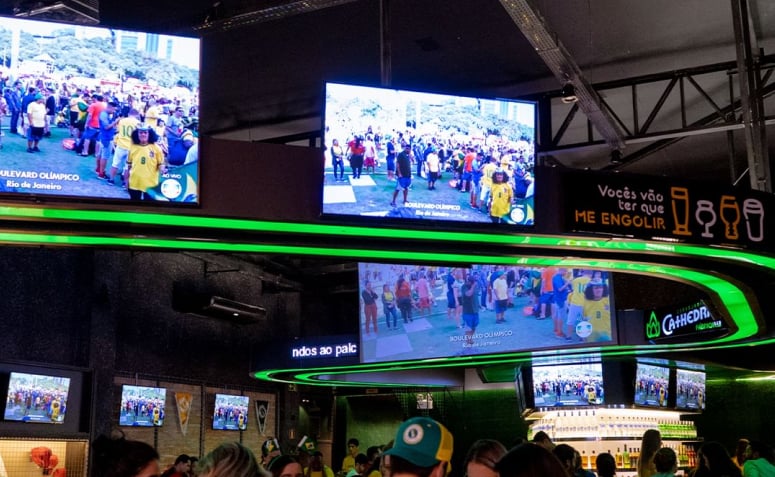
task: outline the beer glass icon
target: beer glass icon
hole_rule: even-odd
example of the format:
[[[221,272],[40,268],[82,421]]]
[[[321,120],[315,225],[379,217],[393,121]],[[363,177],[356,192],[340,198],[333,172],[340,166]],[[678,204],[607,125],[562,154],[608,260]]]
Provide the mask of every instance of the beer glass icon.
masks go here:
[[[714,234],[709,230],[717,222],[717,215],[714,209],[714,203],[709,200],[697,200],[697,207],[695,213],[695,220],[702,226],[704,226],[704,230],[701,234],[702,237],[709,238],[713,238]],[[703,220],[705,215],[707,215],[707,220]]]
[[[720,210],[721,219],[725,226],[725,237],[731,240],[735,240],[739,239],[738,227],[741,217],[740,208],[734,196],[728,195],[724,195],[721,197]]]
[[[692,235],[689,229],[689,192],[687,188],[683,187],[671,187],[671,202],[674,221],[674,228],[672,233],[676,235],[683,235],[688,236]]]
[[[764,226],[763,222],[764,218],[764,208],[760,200],[749,198],[743,201],[743,215],[745,219],[748,238],[754,242],[759,242],[763,240],[764,236]]]

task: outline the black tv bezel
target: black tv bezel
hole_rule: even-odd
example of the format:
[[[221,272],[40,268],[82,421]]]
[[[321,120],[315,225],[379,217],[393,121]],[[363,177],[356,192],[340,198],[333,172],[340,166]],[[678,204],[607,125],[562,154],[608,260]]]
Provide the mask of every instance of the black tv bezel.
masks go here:
[[[22,205],[36,205],[47,204],[59,206],[64,204],[73,206],[102,204],[111,207],[130,204],[134,207],[148,208],[149,213],[158,206],[163,210],[173,210],[202,209],[202,180],[201,153],[197,163],[197,202],[189,202],[153,200],[154,201],[135,201],[129,198],[107,198],[62,194],[41,194],[33,192],[11,192],[0,190],[0,202],[18,203]],[[150,34],[195,40],[199,42],[199,96],[201,97],[203,51],[202,45],[203,41],[201,37],[182,35],[178,33],[164,33],[156,31],[126,29],[102,24],[96,25],[84,25],[79,23],[60,20],[17,18],[6,15],[0,15],[0,17],[13,21],[28,22],[56,25],[64,27],[85,27],[109,30],[116,30],[129,33]],[[200,123],[201,125],[201,99],[198,106]],[[202,137],[200,135],[199,140],[200,146]],[[200,154],[202,148],[198,145]]]
[[[693,413],[697,413],[704,412],[707,406],[707,371],[703,369],[692,369],[685,367],[678,363],[674,369],[674,392],[675,398],[673,402],[673,409],[684,412]],[[680,372],[697,373],[703,375],[703,393],[705,406],[701,408],[681,407],[678,404],[678,376]]]
[[[607,342],[579,342],[571,344],[563,344],[563,349],[576,350],[588,347],[609,347],[619,345],[619,341],[613,281],[614,273],[608,270],[586,268],[578,268],[551,266],[524,266],[528,268],[566,268],[570,270],[585,270],[600,271],[607,274],[606,282],[609,292],[609,300],[611,331],[611,340]],[[390,266],[396,265],[417,266],[430,266],[452,268],[469,268],[474,265],[501,265],[499,264],[455,264],[426,261],[420,263],[416,262],[394,261],[390,263],[357,261],[359,272],[357,278],[357,292],[353,298],[356,303],[360,303],[361,284],[360,279],[360,269],[363,264]],[[390,359],[365,361],[364,356],[365,352],[363,334],[363,327],[361,323],[361,307],[357,305],[354,309],[358,310],[358,314],[353,321],[358,328],[357,332],[359,347],[359,364],[382,364],[396,361],[405,362],[421,361],[427,359],[442,359],[455,355],[427,356],[416,358],[394,360]],[[558,342],[554,341],[545,346],[538,348],[519,349],[506,351],[483,353],[473,353],[469,356],[482,357],[489,357],[519,353],[541,352],[549,350],[556,349]],[[519,257],[515,257],[513,266],[518,266]]]
[[[0,406],[1,413],[0,418],[0,432],[10,435],[17,434],[21,436],[78,436],[89,431],[90,424],[92,391],[91,386],[91,376],[88,371],[76,368],[55,367],[38,364],[30,364],[18,362],[0,362],[0,391],[3,397],[3,402]],[[12,372],[70,378],[70,383],[68,393],[67,407],[65,417],[62,423],[40,422],[33,423],[16,420],[4,420],[9,388],[10,375]]]
[[[320,209],[319,218],[327,222],[337,222],[343,224],[366,226],[381,226],[393,228],[412,228],[454,230],[458,228],[469,231],[473,229],[477,231],[520,232],[535,231],[540,224],[539,217],[535,210],[544,187],[534,187],[533,202],[533,210],[534,218],[532,224],[500,224],[484,222],[471,222],[456,220],[380,217],[352,214],[338,214],[325,211],[324,197],[326,184],[322,184],[319,199]],[[378,85],[358,82],[327,80],[322,82],[322,111],[320,118],[321,155],[325,158],[325,153],[327,146],[326,135],[326,128],[327,106],[326,97],[329,84],[425,94],[434,94],[455,97],[529,104],[533,105],[534,130],[533,143],[536,148],[534,160],[534,183],[541,184],[544,180],[537,159],[538,130],[539,118],[539,102],[535,100],[506,98],[483,95],[470,96],[463,93],[454,93],[447,91],[441,91],[406,89],[393,86],[389,87]]]
[[[636,360],[635,365],[635,372],[632,393],[632,402],[634,406],[645,409],[664,410],[668,410],[675,406],[670,404],[675,402],[674,392],[671,389],[671,384],[673,371],[669,365],[662,365]],[[667,390],[668,394],[665,406],[657,406],[636,402],[635,397],[637,390],[637,381],[641,367],[642,366],[649,366],[649,367],[662,369],[667,372]]]
[[[213,400],[213,412],[211,415],[212,419],[212,423],[210,428],[215,431],[240,432],[247,431],[249,427],[249,417],[251,413],[249,408],[250,404],[250,396],[242,394],[224,393],[214,393]],[[234,428],[215,427],[215,421],[214,412],[217,407],[218,403],[218,396],[238,397],[245,398],[247,402],[246,405],[245,426],[244,429]]]
[[[164,427],[164,424],[167,419],[167,406],[168,400],[167,396],[168,388],[146,385],[139,385],[123,383],[120,390],[119,397],[119,402],[117,407],[119,412],[119,417],[116,424],[120,427],[147,429],[159,428]],[[136,388],[164,389],[164,417],[159,425],[152,424],[150,425],[138,425],[121,423],[122,403],[125,391],[127,387]]]

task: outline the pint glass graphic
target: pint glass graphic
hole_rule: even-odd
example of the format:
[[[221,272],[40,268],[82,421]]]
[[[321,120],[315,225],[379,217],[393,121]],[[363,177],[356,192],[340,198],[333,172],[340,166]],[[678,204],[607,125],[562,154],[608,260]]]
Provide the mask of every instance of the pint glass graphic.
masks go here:
[[[740,209],[735,197],[730,195],[725,195],[721,197],[720,208],[720,213],[721,219],[725,226],[725,238],[732,240],[739,240],[738,226],[741,219]]]
[[[689,192],[687,188],[683,187],[671,187],[671,201],[674,224],[673,234],[689,236],[691,235],[689,228]]]
[[[745,219],[748,238],[754,242],[762,241],[764,237],[764,226],[763,222],[764,216],[764,209],[762,203],[756,199],[750,198],[743,201],[743,215]]]

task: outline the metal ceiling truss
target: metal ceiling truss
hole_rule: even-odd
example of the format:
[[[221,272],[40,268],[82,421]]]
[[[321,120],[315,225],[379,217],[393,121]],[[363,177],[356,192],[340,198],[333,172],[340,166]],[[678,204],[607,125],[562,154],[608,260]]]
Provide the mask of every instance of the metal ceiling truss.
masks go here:
[[[550,69],[561,85],[572,84],[578,101],[573,103],[574,114],[577,109],[582,110],[591,123],[606,143],[614,150],[621,150],[625,146],[623,134],[615,120],[611,117],[609,109],[605,107],[603,100],[587,80],[571,55],[557,37],[548,27],[547,23],[536,9],[526,0],[499,0],[515,24],[534,48],[536,52]]]
[[[624,164],[636,162],[686,136],[742,129],[746,126],[741,115],[741,97],[735,94],[735,86],[740,80],[736,62],[733,61],[602,83],[593,86],[601,98],[601,103],[624,133],[626,145],[648,142],[654,143],[621,159]],[[592,121],[587,118],[586,136],[583,140],[565,137],[580,110],[577,104],[563,105],[558,92],[540,98],[538,102],[549,102],[540,108],[543,115],[559,111],[565,106],[567,111],[562,121],[555,126],[551,117],[542,117],[539,125],[542,139],[540,153],[546,154],[604,144],[605,140],[594,135]],[[758,87],[750,96],[760,102],[775,93],[775,82],[772,77],[775,72],[775,55],[762,57]],[[661,84],[665,85],[643,122],[640,105],[645,101],[641,92],[645,88],[653,93]],[[710,91],[701,84],[725,85],[728,89],[726,101],[720,105],[718,91]],[[655,120],[661,115],[673,117],[680,114],[680,126],[671,128],[672,123]],[[762,124],[775,124],[775,116],[764,116]],[[615,96],[619,99],[615,106],[604,98]],[[629,100],[622,100],[622,96],[629,96]]]

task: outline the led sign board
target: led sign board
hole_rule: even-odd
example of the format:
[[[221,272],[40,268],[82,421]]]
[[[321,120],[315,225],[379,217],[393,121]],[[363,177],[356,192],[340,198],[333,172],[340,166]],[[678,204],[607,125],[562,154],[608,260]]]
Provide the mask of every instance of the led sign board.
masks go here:
[[[661,237],[691,242],[714,243],[753,246],[762,246],[774,232],[770,230],[772,226],[766,210],[771,208],[772,198],[754,191],[739,191],[710,187],[706,184],[687,184],[650,177],[569,172],[563,176],[563,188],[566,192],[566,225],[572,231],[583,231],[648,238]]]
[[[722,319],[714,316],[710,309],[703,301],[700,300],[691,304],[674,308],[665,308],[652,310],[648,315],[645,325],[646,338],[651,341],[667,339],[689,335],[695,335],[699,333],[728,331],[726,325]]]
[[[293,363],[298,363],[301,361],[309,362],[304,365],[344,365],[358,362],[360,354],[360,348],[358,340],[355,336],[342,335],[336,336],[328,336],[312,337],[292,342],[287,348],[287,361]]]

